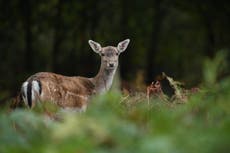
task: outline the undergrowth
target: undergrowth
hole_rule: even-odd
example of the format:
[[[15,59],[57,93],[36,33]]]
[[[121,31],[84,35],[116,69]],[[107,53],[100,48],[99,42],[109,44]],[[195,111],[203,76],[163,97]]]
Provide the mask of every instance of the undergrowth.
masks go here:
[[[62,119],[58,121],[48,118],[41,109],[29,110],[25,108],[17,109],[11,112],[3,109],[0,113],[0,153],[7,153],[82,153],[86,152],[101,153],[105,153],[109,152],[114,153],[141,153],[139,152],[148,153],[156,152],[163,153],[227,153],[230,149],[230,76],[219,81],[215,81],[216,77],[205,76],[209,79],[200,87],[200,91],[188,96],[185,103],[177,103],[170,101],[163,100],[158,97],[150,97],[149,102],[144,93],[138,93],[132,96],[123,96],[119,91],[112,91],[104,95],[94,97],[90,102],[88,109],[85,113],[59,113]],[[213,75],[209,68],[205,75]],[[52,111],[58,112],[56,108]]]

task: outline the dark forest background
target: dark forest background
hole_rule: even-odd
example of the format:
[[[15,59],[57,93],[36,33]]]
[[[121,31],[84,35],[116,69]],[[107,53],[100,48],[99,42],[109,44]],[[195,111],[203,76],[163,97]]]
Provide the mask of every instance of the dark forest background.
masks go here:
[[[131,41],[127,51],[122,54],[120,58],[120,75],[122,79],[129,82],[134,82],[140,75],[146,83],[153,81],[155,77],[163,72],[190,85],[199,84],[202,80],[203,61],[208,57],[213,58],[217,52],[224,50],[229,51],[230,45],[230,1],[218,0],[192,0],[138,0],[134,1],[128,0],[51,0],[0,0],[0,75],[0,99],[16,93],[22,83],[29,76],[38,71],[50,71],[67,75],[79,75],[91,77],[97,73],[100,63],[100,58],[90,48],[88,44],[89,38],[98,42],[103,46],[110,45],[116,46],[119,41],[129,38]]]

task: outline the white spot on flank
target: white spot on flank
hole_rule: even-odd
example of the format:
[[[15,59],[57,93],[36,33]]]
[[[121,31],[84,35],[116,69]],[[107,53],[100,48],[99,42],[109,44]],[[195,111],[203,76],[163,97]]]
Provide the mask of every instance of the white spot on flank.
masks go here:
[[[49,81],[46,85],[45,83],[47,89],[48,89],[49,94],[47,95],[51,95],[50,86]]]
[[[83,95],[77,94],[67,91],[66,96],[65,94],[65,99],[68,99],[69,95],[75,96],[85,100],[88,100],[89,96],[87,95]]]
[[[85,112],[87,108],[87,105],[83,105],[81,109],[81,112]]]
[[[86,103],[85,106],[84,104],[81,108],[75,107],[66,107],[61,109],[61,112],[68,113],[76,113],[74,112],[82,113],[86,111],[87,107]]]

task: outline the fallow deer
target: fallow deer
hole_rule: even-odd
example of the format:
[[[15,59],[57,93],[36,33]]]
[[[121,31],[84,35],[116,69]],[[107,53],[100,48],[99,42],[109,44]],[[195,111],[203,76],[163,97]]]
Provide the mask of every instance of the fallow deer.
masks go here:
[[[69,108],[78,110],[85,111],[88,103],[89,97],[95,94],[99,94],[104,93],[109,90],[111,86],[113,81],[114,75],[118,66],[118,59],[121,52],[125,51],[130,41],[131,40],[127,39],[118,44],[117,48],[112,46],[103,47],[98,43],[94,41],[90,40],[88,42],[93,51],[97,53],[101,56],[101,64],[100,69],[96,76],[92,78],[83,77],[77,76],[73,76],[71,77],[53,73],[49,72],[40,72],[35,74],[31,76],[22,84],[21,91],[21,96],[23,101],[29,108],[33,108],[37,102],[51,102],[63,108]]]

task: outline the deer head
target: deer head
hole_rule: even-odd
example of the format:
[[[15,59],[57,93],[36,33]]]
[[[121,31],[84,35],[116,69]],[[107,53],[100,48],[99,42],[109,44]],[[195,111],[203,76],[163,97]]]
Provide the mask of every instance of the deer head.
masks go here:
[[[118,61],[120,53],[124,52],[128,46],[128,45],[130,41],[131,40],[127,39],[123,41],[119,43],[118,43],[117,47],[111,46],[103,47],[102,48],[100,44],[94,41],[90,40],[89,39],[89,44],[91,48],[92,48],[94,52],[98,53],[101,57],[101,67],[107,70],[116,70],[116,69],[118,66]]]

